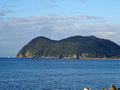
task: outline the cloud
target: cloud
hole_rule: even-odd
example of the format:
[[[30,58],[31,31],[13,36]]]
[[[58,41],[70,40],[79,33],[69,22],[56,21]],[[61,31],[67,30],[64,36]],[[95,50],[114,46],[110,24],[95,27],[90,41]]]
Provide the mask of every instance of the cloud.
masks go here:
[[[29,33],[30,34],[40,32],[38,33],[49,35],[51,33],[60,33],[58,32],[62,33],[68,31],[68,32],[72,32],[74,30],[76,32],[81,31],[79,32],[84,32],[89,30],[92,29],[92,31],[95,30],[105,30],[107,29],[106,26],[102,25],[96,25],[98,26],[94,25],[96,26],[92,25],[89,25],[90,22],[90,24],[94,23],[94,21],[104,20],[103,18],[95,16],[90,16],[86,15],[82,16],[60,16],[52,15],[49,15],[45,16],[32,17],[24,18],[16,18],[12,17],[7,19],[7,21],[5,21],[1,19],[0,23],[1,29],[0,27],[0,31],[4,31],[5,30],[10,33],[13,32],[15,32],[14,35],[15,33],[20,35],[24,33],[25,34]],[[101,24],[101,22],[97,22],[97,24]],[[88,33],[91,31],[87,32]]]
[[[47,5],[42,8],[44,9],[48,9],[53,8],[58,6],[56,5]]]
[[[94,19],[94,21],[99,20],[103,20],[103,18],[95,16],[90,16],[86,15],[82,16],[62,16],[52,15],[48,15],[46,16],[40,16],[34,17],[20,18],[10,17],[5,20],[1,18],[0,21],[0,28],[1,26],[0,30],[1,34],[0,32],[1,37],[5,37],[3,38],[7,39],[11,37],[12,38],[17,38],[15,37],[20,38],[22,36],[23,38],[28,37],[29,37],[30,34],[32,37],[41,36],[39,35],[48,36],[56,36],[55,38],[58,38],[55,34],[59,34],[58,33],[62,35],[64,33],[68,33],[69,36],[69,31],[72,35],[72,33],[76,34],[79,33],[83,34],[87,32],[89,34],[90,31],[88,30],[92,27],[93,29],[93,26],[90,27],[89,25],[86,25],[93,22]],[[94,28],[95,30],[95,27]],[[97,30],[97,27],[96,28]]]
[[[8,45],[8,46],[12,44],[13,43],[6,41],[8,42],[4,41],[1,43],[4,45]]]
[[[12,13],[14,11],[10,10],[0,10],[0,16],[4,16],[8,13]]]
[[[99,36],[108,36],[115,35],[117,33],[115,32],[107,31],[104,31],[100,32],[95,32],[91,33],[91,34]]]
[[[104,36],[109,36],[117,33],[120,28],[120,27],[112,25],[108,25],[100,21],[105,21],[102,17],[92,16],[87,15],[79,16],[62,16],[52,15],[48,15],[46,16],[31,17],[23,18],[16,18],[12,17],[7,19],[7,21],[5,21],[1,19],[0,24],[0,31],[3,33],[8,34],[5,36],[9,36],[12,37],[10,35],[17,37],[21,37],[21,35],[25,35],[38,36],[42,35],[47,36],[54,36],[56,39],[57,37],[57,36],[55,37],[55,34],[59,34],[58,33],[62,35],[64,33],[66,33],[66,36],[74,34],[86,35],[95,34],[93,35]],[[114,33],[113,31],[114,29]],[[24,36],[26,37],[28,36]],[[118,31],[115,31],[116,30]],[[103,33],[105,34],[102,34]]]

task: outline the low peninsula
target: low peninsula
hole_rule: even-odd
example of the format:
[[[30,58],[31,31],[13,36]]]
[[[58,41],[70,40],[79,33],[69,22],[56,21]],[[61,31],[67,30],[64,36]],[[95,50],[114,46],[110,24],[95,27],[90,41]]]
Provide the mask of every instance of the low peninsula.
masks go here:
[[[74,36],[59,40],[52,40],[46,37],[40,36],[38,37],[37,37],[32,40],[21,49],[18,53],[16,57],[19,58],[48,58],[65,59],[77,59],[96,58],[113,58],[115,59],[120,58],[120,46],[115,43],[114,42],[107,39],[104,39],[98,38],[94,36]]]

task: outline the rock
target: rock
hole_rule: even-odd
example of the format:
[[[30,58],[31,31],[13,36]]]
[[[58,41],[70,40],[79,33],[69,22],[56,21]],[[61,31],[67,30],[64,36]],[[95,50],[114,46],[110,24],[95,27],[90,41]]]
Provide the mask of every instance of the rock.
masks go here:
[[[83,89],[86,90],[91,90],[93,89],[85,88]]]
[[[115,86],[114,85],[110,85],[110,86],[109,90],[116,90]]]
[[[120,88],[119,88],[115,90],[120,90]]]
[[[89,88],[84,88],[84,90],[89,90]]]

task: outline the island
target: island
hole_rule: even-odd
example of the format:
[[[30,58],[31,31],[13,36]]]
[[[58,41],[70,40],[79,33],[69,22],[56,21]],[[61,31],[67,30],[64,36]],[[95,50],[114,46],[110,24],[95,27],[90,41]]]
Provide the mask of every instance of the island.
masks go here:
[[[47,58],[64,59],[79,59],[96,58],[120,58],[120,46],[113,42],[113,41],[106,39],[99,38],[94,36],[73,36],[59,40],[52,40],[46,37],[40,36],[38,37],[37,37],[32,40],[21,49],[16,56],[18,58]]]

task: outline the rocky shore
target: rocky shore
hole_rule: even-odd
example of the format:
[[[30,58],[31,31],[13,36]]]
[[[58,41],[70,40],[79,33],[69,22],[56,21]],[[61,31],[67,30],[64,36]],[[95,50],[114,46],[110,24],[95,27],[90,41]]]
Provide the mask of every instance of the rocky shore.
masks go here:
[[[105,88],[99,90],[120,90],[120,88],[116,88],[114,85],[110,85],[109,89],[105,89]],[[86,90],[91,90],[93,89],[85,88],[83,89]]]

